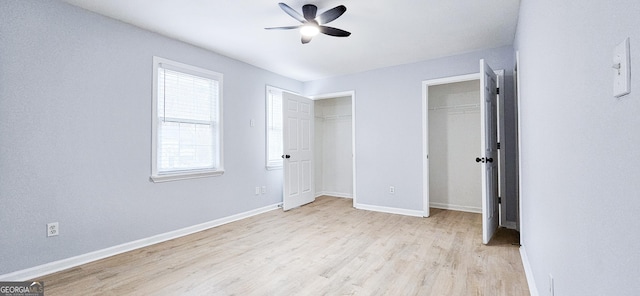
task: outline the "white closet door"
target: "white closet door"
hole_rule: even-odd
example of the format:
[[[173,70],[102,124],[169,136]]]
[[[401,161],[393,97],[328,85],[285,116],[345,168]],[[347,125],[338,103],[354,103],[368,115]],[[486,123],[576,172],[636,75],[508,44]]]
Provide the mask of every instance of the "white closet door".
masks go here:
[[[290,93],[283,92],[283,146],[284,150],[283,161],[284,178],[283,199],[283,210],[288,210],[315,201],[314,178],[314,156],[313,152],[314,138],[314,115],[313,100]]]
[[[498,169],[497,165],[498,161],[497,146],[497,116],[496,112],[497,96],[497,76],[488,64],[483,60],[480,60],[480,92],[481,96],[480,100],[481,112],[481,151],[483,156],[476,160],[482,164],[482,208],[483,230],[483,243],[487,245],[495,233],[499,225],[498,200]]]

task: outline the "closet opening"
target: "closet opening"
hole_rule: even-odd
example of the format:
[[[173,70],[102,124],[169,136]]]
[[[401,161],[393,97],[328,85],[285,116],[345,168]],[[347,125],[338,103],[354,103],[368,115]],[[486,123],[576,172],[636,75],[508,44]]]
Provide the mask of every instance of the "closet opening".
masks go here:
[[[354,148],[355,144],[354,129],[354,96],[353,92],[347,92],[314,97],[315,134],[314,139],[315,185],[316,197],[323,195],[345,198],[352,198],[355,206],[355,159]]]
[[[474,160],[479,154],[479,148],[481,144],[481,123],[479,98],[480,94],[480,83],[478,79],[428,86],[428,122],[429,180],[429,199],[430,207],[478,213],[482,213],[482,176],[477,164]]]
[[[423,162],[424,182],[423,189],[425,217],[429,216],[429,207],[478,213],[483,213],[484,188],[483,167],[479,167],[483,153],[482,140],[487,131],[483,129],[483,109],[481,95],[481,83],[480,74],[470,74],[423,81]],[[496,70],[497,88],[497,101],[495,105],[497,136],[494,140],[498,148],[496,156],[492,162],[497,162],[498,173],[496,190],[498,198],[499,225],[509,228],[514,228],[506,219],[506,176],[505,147],[499,144],[505,139],[504,82],[504,70]]]

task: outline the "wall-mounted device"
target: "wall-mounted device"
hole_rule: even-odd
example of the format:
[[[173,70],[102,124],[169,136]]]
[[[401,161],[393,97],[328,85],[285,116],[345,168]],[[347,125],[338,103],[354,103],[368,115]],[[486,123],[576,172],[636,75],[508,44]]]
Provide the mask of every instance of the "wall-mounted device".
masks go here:
[[[614,82],[613,93],[615,97],[620,97],[630,93],[630,41],[628,37],[626,39],[615,47],[613,59],[613,64]]]

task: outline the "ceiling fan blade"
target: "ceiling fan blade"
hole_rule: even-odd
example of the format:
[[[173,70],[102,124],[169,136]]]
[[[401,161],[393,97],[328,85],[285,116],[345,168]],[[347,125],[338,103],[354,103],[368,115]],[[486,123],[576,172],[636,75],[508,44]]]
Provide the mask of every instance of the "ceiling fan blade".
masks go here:
[[[278,4],[283,11],[295,19],[303,23],[305,22],[305,18],[304,18],[296,11],[286,4],[281,2],[281,3]]]
[[[272,27],[264,28],[267,30],[286,30],[293,29],[297,29],[301,26],[285,26],[281,27]]]
[[[342,15],[346,11],[346,7],[344,5],[340,5],[326,11],[318,16],[317,21],[321,24],[326,24],[336,19]]]
[[[301,40],[302,44],[305,44],[310,42],[312,38],[313,37],[309,36],[302,35]]]
[[[307,21],[311,21],[315,19],[316,17],[317,10],[317,6],[316,6],[312,4],[307,4],[302,7],[302,9],[304,17]]]
[[[332,36],[339,37],[346,37],[351,35],[351,33],[347,31],[331,27],[325,26],[319,26],[319,29],[321,33]]]

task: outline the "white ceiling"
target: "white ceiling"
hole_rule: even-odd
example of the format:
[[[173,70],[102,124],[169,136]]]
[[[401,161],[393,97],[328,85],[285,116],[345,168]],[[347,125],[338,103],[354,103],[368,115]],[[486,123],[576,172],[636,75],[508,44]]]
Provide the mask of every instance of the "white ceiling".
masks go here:
[[[286,26],[301,24],[279,9],[278,0],[108,0],[63,0],[68,3],[186,42],[297,80],[306,81],[344,74],[355,73],[383,67],[409,63],[478,50],[498,47],[512,44],[516,28],[520,0],[285,0],[288,5],[301,13],[302,5],[310,3],[318,6],[318,14],[341,4],[347,7],[346,13],[328,25],[352,32],[352,36],[340,38],[319,34],[309,44],[301,45],[299,31],[264,30],[265,27]]]

